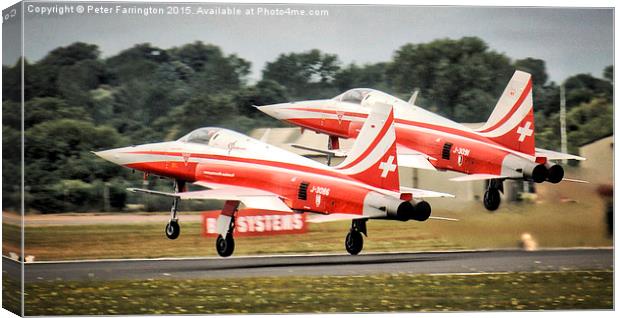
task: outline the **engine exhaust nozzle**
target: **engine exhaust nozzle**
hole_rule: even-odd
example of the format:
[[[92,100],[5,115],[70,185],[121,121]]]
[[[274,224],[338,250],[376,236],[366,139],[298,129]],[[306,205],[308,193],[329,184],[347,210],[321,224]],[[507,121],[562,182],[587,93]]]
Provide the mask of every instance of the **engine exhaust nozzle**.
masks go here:
[[[412,219],[418,221],[425,221],[430,217],[431,213],[431,207],[428,202],[424,201],[410,200],[412,201],[403,201],[399,203],[396,209],[388,209],[388,214],[396,219],[403,221],[411,220]]]
[[[564,170],[562,166],[557,164],[555,164],[548,169],[548,173],[547,180],[552,183],[559,183],[563,178],[564,174]]]
[[[531,164],[524,168],[523,171],[524,179],[531,180],[537,183],[541,183],[545,181],[547,179],[548,175],[548,169],[542,164]]]

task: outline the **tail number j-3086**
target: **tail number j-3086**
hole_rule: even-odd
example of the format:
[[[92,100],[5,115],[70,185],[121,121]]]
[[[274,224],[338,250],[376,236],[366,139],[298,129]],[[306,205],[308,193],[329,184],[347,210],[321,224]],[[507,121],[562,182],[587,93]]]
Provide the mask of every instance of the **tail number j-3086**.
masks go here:
[[[330,190],[330,188],[326,187],[316,186],[312,186],[310,190],[311,193],[315,193],[319,195],[328,196],[329,196]]]

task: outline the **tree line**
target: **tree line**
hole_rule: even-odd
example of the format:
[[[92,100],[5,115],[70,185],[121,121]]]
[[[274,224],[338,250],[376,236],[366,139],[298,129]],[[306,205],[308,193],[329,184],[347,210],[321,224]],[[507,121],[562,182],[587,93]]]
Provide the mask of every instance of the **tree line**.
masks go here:
[[[24,61],[24,85],[25,201],[27,210],[46,212],[95,211],[107,208],[121,210],[130,202],[125,187],[142,185],[142,176],[103,161],[89,152],[94,150],[175,139],[198,127],[220,126],[246,133],[256,127],[284,125],[258,111],[253,106],[297,100],[330,98],[350,88],[361,87],[375,88],[406,99],[416,87],[421,92],[416,104],[459,122],[484,122],[515,69],[533,73],[537,146],[559,149],[559,83],[548,81],[544,60],[532,58],[514,60],[489,48],[483,40],[475,37],[466,37],[459,39],[439,39],[427,43],[405,44],[395,51],[390,61],[370,64],[343,64],[337,55],[314,50],[282,54],[264,66],[260,80],[253,82],[248,81],[251,63],[235,54],[226,54],[218,46],[200,41],[166,49],[143,42],[104,59],[96,45],[79,42],[54,49],[37,62]],[[586,141],[611,134],[613,130],[613,66],[608,66],[599,77],[588,74],[577,74],[564,80],[568,113],[568,135],[571,152]],[[6,210],[19,208],[21,120],[21,58],[15,65],[3,65],[3,205]],[[148,210],[166,209],[170,203],[165,200],[149,199]],[[150,182],[149,187],[169,187],[167,183]]]

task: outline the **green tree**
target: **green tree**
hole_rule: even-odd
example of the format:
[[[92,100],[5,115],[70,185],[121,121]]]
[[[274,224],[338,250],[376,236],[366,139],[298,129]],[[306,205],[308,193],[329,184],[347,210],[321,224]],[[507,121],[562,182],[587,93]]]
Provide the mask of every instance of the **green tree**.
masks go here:
[[[162,117],[155,123],[156,126],[163,127],[168,127],[169,132],[165,139],[176,139],[195,129],[210,126],[223,126],[219,124],[230,118],[234,118],[238,115],[236,106],[232,102],[230,98],[226,96],[213,96],[204,94],[193,97],[183,104],[174,108],[168,116]],[[230,127],[234,129],[234,126]]]
[[[3,99],[18,102],[20,102],[22,97],[22,83],[21,58],[12,66],[2,65],[2,85]]]
[[[238,108],[241,115],[252,117],[264,117],[265,115],[253,106],[260,106],[286,102],[288,101],[285,88],[276,82],[269,80],[261,80],[253,86],[247,87],[237,92],[234,99],[234,103]]]
[[[84,183],[89,184],[99,179],[109,179],[120,174],[121,167],[107,163],[93,155],[90,151],[113,148],[121,143],[121,138],[115,130],[109,127],[94,127],[92,123],[73,119],[56,119],[43,122],[27,130],[25,134],[25,184],[28,190],[27,208],[43,211],[64,211],[75,206],[64,205],[63,201],[67,196],[76,195],[93,188],[85,187]],[[68,183],[62,180],[75,180]],[[71,188],[75,188],[75,194]],[[82,209],[90,207],[86,205]],[[69,187],[64,189],[63,185]]]
[[[587,142],[613,134],[613,108],[611,102],[603,98],[595,98],[588,102],[572,108],[567,114],[567,128],[568,138],[572,151],[578,151],[577,147]]]
[[[428,108],[433,109],[442,114],[460,122],[464,119],[457,116],[465,116],[472,121],[481,121],[486,120],[495,103],[480,105],[479,102],[495,100],[499,97],[505,85],[514,71],[509,59],[505,55],[489,50],[487,44],[477,37],[465,37],[458,40],[446,39],[436,40],[429,43],[415,44],[406,44],[396,51],[392,60],[387,67],[387,79],[398,94],[409,95],[414,88],[420,88],[428,103]],[[473,94],[468,91],[475,91],[481,95],[473,99]],[[457,115],[456,109],[457,104],[459,110]]]
[[[542,86],[546,84],[548,77],[546,72],[546,68],[545,61],[529,57],[527,58],[514,61],[514,67],[518,70],[524,71],[530,73],[532,76],[533,86]]]
[[[263,71],[263,79],[275,81],[286,88],[293,99],[312,99],[332,97],[338,93],[333,84],[333,82],[338,71],[340,63],[336,55],[323,53],[316,49],[301,53],[297,53],[281,54],[275,61],[267,63]]]
[[[589,74],[578,74],[568,78],[564,83],[566,91],[566,97],[567,109],[581,104],[590,102],[594,98],[602,98],[606,100],[611,100],[613,95],[613,85],[608,81],[594,77]]]
[[[24,119],[24,129],[28,129],[38,124],[59,119],[73,119],[85,121],[90,121],[90,116],[83,108],[69,105],[66,100],[56,97],[45,97],[43,98],[35,98],[26,102],[25,104]]]
[[[192,87],[196,92],[212,94],[219,93],[223,91],[234,90],[239,89],[245,82],[245,77],[249,74],[251,65],[248,61],[244,60],[233,54],[227,56],[216,46],[198,41],[193,43],[170,49],[170,53],[181,65],[185,65],[193,70],[193,72],[187,72]]]
[[[607,80],[613,84],[614,80],[614,69],[613,65],[610,65],[606,67],[603,72],[603,77]]]
[[[22,128],[22,115],[21,102],[17,102],[10,100],[6,100],[2,102],[2,123],[3,127],[9,127],[15,130],[20,131]]]
[[[106,66],[110,73],[112,83],[117,85],[135,80],[147,82],[153,75],[156,71],[159,65],[169,61],[169,55],[167,51],[153,46],[149,43],[142,43],[136,45],[129,49],[122,51],[118,54],[109,58],[105,62]]]
[[[362,66],[358,66],[355,64],[350,64],[345,68],[340,69],[335,76],[334,82],[339,91],[342,92],[352,88],[372,88],[384,91],[389,90],[386,80],[386,63],[378,63],[374,64],[367,64]]]
[[[64,69],[85,61],[93,61],[98,59],[100,53],[97,46],[80,42],[76,42],[68,46],[58,48],[53,50],[31,68],[25,71],[27,78],[31,79],[31,83],[33,96],[57,96],[61,93],[58,86],[63,83],[59,81],[61,71]],[[89,70],[82,71],[82,76],[90,76]]]
[[[60,68],[58,74],[58,89],[59,93],[67,102],[70,105],[84,108],[88,113],[92,114],[96,113],[93,100],[91,95],[91,91],[99,87],[107,79],[106,71],[102,62],[98,60],[83,60],[71,65]]]
[[[3,195],[2,202],[3,209],[17,211],[19,211],[21,203],[21,135],[19,130],[3,124],[2,131],[2,197]],[[3,122],[5,119],[3,115]]]

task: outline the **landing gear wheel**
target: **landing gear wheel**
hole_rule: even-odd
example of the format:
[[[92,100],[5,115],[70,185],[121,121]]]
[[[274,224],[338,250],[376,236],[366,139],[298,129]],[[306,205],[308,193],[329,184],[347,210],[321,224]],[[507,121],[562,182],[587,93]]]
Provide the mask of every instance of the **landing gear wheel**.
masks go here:
[[[176,220],[171,220],[166,226],[165,231],[167,238],[173,240],[179,237],[180,233],[180,226]]]
[[[356,255],[360,253],[363,248],[363,238],[361,233],[357,231],[350,231],[347,235],[345,241],[345,247],[348,253],[352,255]]]
[[[485,192],[484,199],[484,205],[486,209],[490,211],[494,211],[497,210],[500,204],[501,200],[499,190],[494,188],[490,188]]]
[[[222,235],[218,235],[216,242],[216,249],[218,253],[221,257],[228,257],[232,255],[234,250],[235,245],[233,235],[229,233],[229,234],[226,235],[226,238],[222,237]]]

